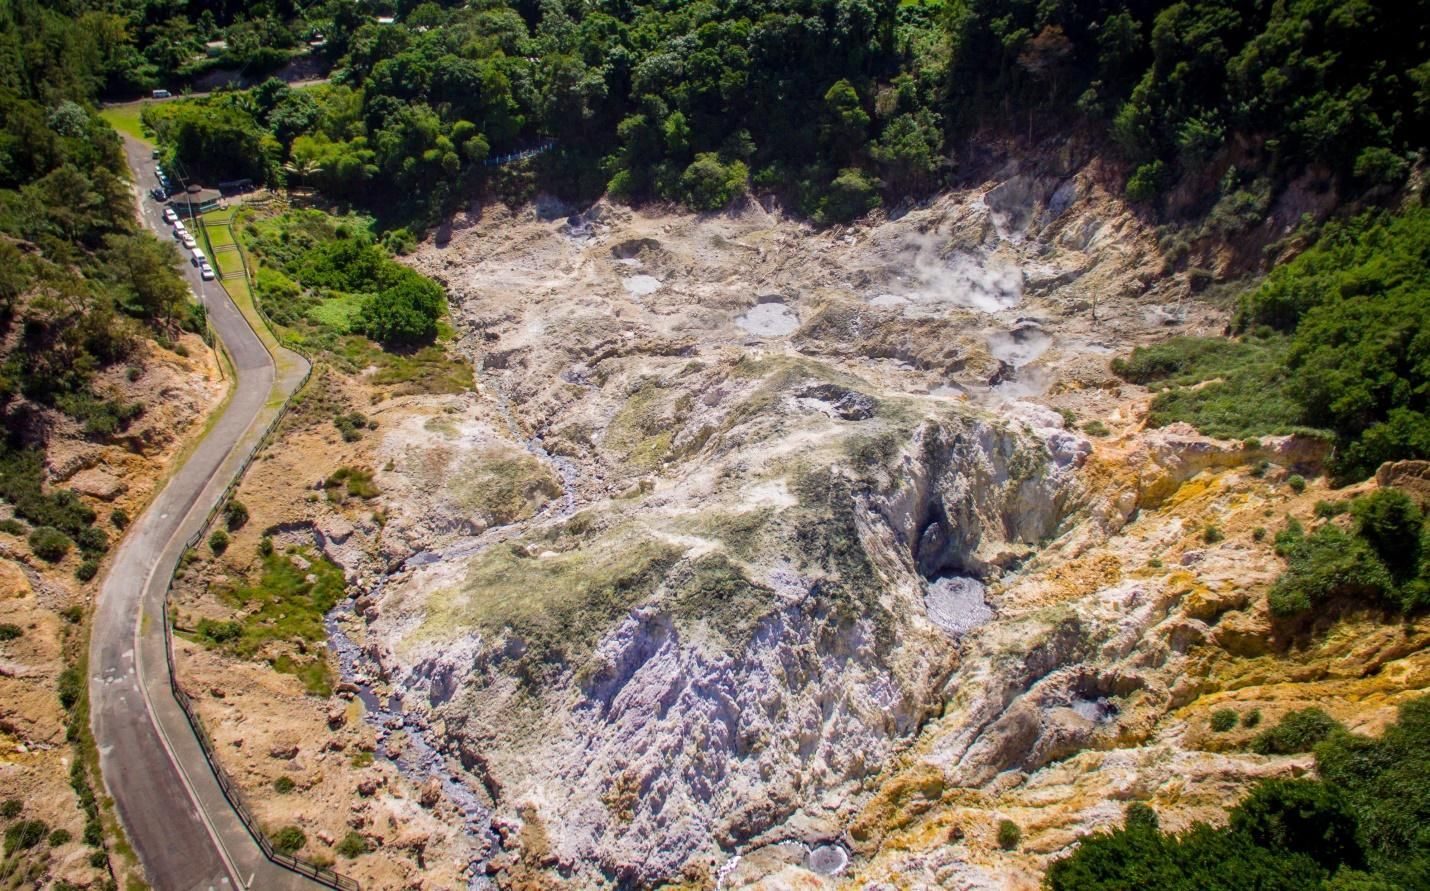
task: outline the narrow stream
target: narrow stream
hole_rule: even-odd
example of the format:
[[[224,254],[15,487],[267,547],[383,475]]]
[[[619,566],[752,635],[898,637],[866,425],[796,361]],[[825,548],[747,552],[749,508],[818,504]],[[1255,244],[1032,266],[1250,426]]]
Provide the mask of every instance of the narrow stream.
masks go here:
[[[480,796],[465,783],[463,770],[440,753],[440,742],[422,717],[404,710],[401,693],[391,693],[385,700],[373,687],[373,678],[385,678],[384,670],[344,631],[344,621],[360,621],[351,597],[340,602],[325,616],[324,623],[330,649],[337,657],[342,682],[352,685],[365,710],[364,719],[376,729],[377,743],[376,755],[390,761],[404,777],[418,787],[436,777],[446,798],[460,811],[466,833],[482,842],[482,852],[468,864],[468,890],[495,888],[485,871],[485,858],[498,851],[499,840],[491,825],[491,813]],[[562,481],[562,498],[548,503],[534,519],[565,517],[574,511],[580,468],[574,460],[549,454],[538,437],[525,437],[511,410],[507,395],[498,383],[487,378],[482,360],[475,361],[477,381],[493,396],[512,438],[523,443],[528,452],[554,469]],[[489,529],[478,535],[443,547],[421,551],[406,559],[394,572],[470,555],[522,532],[525,523]],[[394,745],[400,732],[402,745]]]
[[[324,623],[331,651],[337,656],[342,680],[354,686],[365,710],[364,719],[376,729],[377,747],[375,754],[391,762],[403,776],[419,787],[435,776],[440,784],[444,795],[462,815],[464,827],[469,835],[485,841],[484,850],[489,854],[497,849],[497,837],[491,826],[491,814],[480,797],[465,784],[461,768],[448,762],[434,744],[431,730],[418,717],[405,713],[400,695],[390,695],[385,704],[368,679],[382,676],[381,669],[344,631],[340,620],[347,616],[357,620],[352,599],[340,603],[325,616]],[[468,890],[473,891],[495,888],[485,873],[483,856],[476,856],[468,865]],[[403,745],[392,746],[394,734],[403,731]]]

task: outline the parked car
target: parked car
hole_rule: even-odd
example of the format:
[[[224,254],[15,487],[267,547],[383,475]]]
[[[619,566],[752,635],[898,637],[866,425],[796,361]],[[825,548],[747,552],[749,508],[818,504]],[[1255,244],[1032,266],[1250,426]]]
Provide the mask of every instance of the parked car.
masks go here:
[[[213,280],[215,276],[214,270],[206,261],[200,265],[200,272],[203,280]]]
[[[152,98],[157,99],[164,99],[171,98],[172,95],[170,91],[166,89],[154,89],[152,92]]]
[[[166,208],[163,213],[163,216],[166,221],[172,225],[178,222],[178,214],[171,208]]]
[[[192,255],[192,264],[197,267],[202,263],[207,263],[207,258],[200,248],[195,246],[190,248]]]
[[[196,240],[190,235],[185,235],[182,241],[183,246],[190,251],[197,251],[198,249]]]

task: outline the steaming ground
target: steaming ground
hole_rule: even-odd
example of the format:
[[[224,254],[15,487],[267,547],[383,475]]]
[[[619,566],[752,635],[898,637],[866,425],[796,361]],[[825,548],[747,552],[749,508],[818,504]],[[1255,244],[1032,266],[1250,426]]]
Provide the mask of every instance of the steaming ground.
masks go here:
[[[1210,309],[1183,310],[1184,283],[1165,277],[1152,233],[1086,170],[1059,175],[1019,175],[950,195],[891,220],[824,233],[753,205],[731,215],[698,217],[631,210],[602,204],[561,218],[547,202],[544,215],[481,205],[454,219],[451,241],[423,248],[415,262],[450,285],[458,312],[477,328],[501,326],[500,354],[520,360],[545,339],[548,325],[566,326],[620,350],[640,348],[655,338],[693,358],[747,343],[766,353],[820,357],[902,392],[943,396],[988,405],[1033,398],[1106,423],[1119,421],[1117,384],[1107,379],[1106,355],[1164,335],[1169,327],[1199,331],[1219,324]],[[544,302],[560,299],[556,312]]]

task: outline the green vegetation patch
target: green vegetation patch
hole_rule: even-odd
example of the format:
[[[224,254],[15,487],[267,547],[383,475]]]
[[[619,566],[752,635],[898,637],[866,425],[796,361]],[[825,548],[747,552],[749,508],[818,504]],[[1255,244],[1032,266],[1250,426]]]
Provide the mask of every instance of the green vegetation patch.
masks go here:
[[[1290,433],[1300,431],[1301,410],[1291,396],[1285,358],[1290,345],[1285,337],[1274,336],[1262,339],[1175,338],[1150,347],[1138,348],[1126,359],[1113,360],[1113,371],[1124,379],[1151,387],[1155,392],[1147,422],[1156,428],[1180,421],[1189,423],[1208,435],[1229,439]]]
[[[471,564],[460,590],[433,595],[422,632],[430,636],[444,636],[475,627],[490,639],[508,629],[525,644],[525,677],[533,681],[583,656],[610,625],[652,593],[683,552],[676,546],[650,539],[622,540],[609,537],[588,543],[578,550],[547,557],[530,557],[520,544],[506,544],[490,547]]]
[[[624,403],[610,421],[603,440],[603,446],[620,456],[623,463],[638,471],[655,469],[670,455],[673,437],[680,424],[680,413],[670,398],[670,392],[657,380],[649,379],[643,381],[627,395]]]
[[[299,656],[283,654],[273,660],[274,669],[300,677],[311,692],[324,692],[331,688],[331,677],[320,646],[326,638],[322,617],[343,597],[347,585],[340,567],[310,549],[304,548],[285,554],[275,553],[262,557],[258,581],[249,584],[214,586],[219,600],[242,613],[231,621],[201,620],[195,637],[203,643],[243,658],[253,658],[272,642],[290,643],[298,647]],[[295,557],[309,563],[306,569],[294,563]]]
[[[458,505],[469,511],[481,514],[491,525],[504,525],[531,517],[549,500],[561,496],[560,483],[543,462],[528,453],[511,450],[491,449],[479,453],[449,481],[449,489]]]
[[[769,589],[751,582],[738,565],[722,554],[716,553],[704,556],[679,569],[668,578],[670,592],[663,602],[678,623],[688,626],[701,625],[718,635],[735,648],[742,647],[748,643],[761,618],[770,612],[775,599]]]
[[[1262,755],[1288,755],[1309,752],[1334,732],[1343,728],[1321,709],[1312,707],[1288,713],[1275,726],[1261,732],[1251,742],[1251,750]]]
[[[1071,856],[1051,864],[1045,883],[1049,891],[1110,891],[1138,887],[1191,891],[1210,888],[1256,888],[1265,891],[1302,891],[1306,889],[1364,889],[1368,891],[1423,887],[1430,862],[1430,835],[1423,830],[1430,820],[1430,696],[1403,704],[1397,721],[1378,740],[1350,734],[1314,708],[1288,715],[1276,729],[1287,728],[1274,746],[1262,747],[1277,754],[1313,750],[1320,780],[1265,780],[1231,811],[1228,825],[1218,829],[1201,823],[1180,834],[1160,833],[1155,814],[1145,805],[1131,806],[1123,828],[1085,838]]]
[[[1336,602],[1411,612],[1430,606],[1430,523],[1415,502],[1398,489],[1387,487],[1352,500],[1349,509],[1355,521],[1350,532],[1328,520],[1308,534],[1293,519],[1275,538],[1277,553],[1287,561],[1287,568],[1268,592],[1269,605],[1274,615],[1285,617],[1301,615]]]
[[[1212,436],[1239,438],[1309,429],[1330,431],[1338,443],[1331,469],[1341,481],[1366,478],[1384,461],[1430,457],[1430,336],[1430,209],[1416,207],[1400,215],[1368,214],[1347,222],[1327,224],[1314,246],[1272,272],[1261,286],[1242,297],[1237,319],[1241,339],[1175,338],[1113,363],[1114,371],[1126,379],[1158,388],[1148,420],[1154,427],[1185,420]]]

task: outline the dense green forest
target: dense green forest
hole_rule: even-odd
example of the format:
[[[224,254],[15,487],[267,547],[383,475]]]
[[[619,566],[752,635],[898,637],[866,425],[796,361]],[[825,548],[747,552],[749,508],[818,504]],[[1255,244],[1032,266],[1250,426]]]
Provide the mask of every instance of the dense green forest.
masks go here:
[[[1319,780],[1264,780],[1230,814],[1229,824],[1219,830],[1200,824],[1181,834],[1160,833],[1156,813],[1144,803],[1129,807],[1124,828],[1085,839],[1073,855],[1050,866],[1046,884],[1050,891],[1118,891],[1130,888],[1153,888],[1171,891],[1308,891],[1397,891],[1430,887],[1430,837],[1424,829],[1430,820],[1430,699],[1424,698],[1403,704],[1396,722],[1378,740],[1352,735],[1316,709],[1292,713],[1254,740],[1251,748],[1266,755],[1314,751]]]
[[[216,177],[244,176],[318,186],[332,195],[412,219],[428,219],[495,174],[486,160],[552,138],[557,146],[535,163],[534,181],[563,194],[590,197],[602,192],[679,200],[696,209],[719,208],[748,187],[782,195],[794,208],[825,221],[846,220],[883,202],[929,193],[955,172],[966,139],[983,128],[1044,137],[1084,126],[1101,133],[1129,165],[1128,195],[1155,206],[1180,183],[1191,187],[1175,203],[1180,213],[1257,212],[1288,179],[1307,169],[1350,193],[1403,182],[1430,124],[1430,6],[1343,0],[1172,3],[1003,0],[701,0],[697,2],[507,2],[356,4],[337,0],[303,6],[187,3],[183,32],[282,53],[313,37],[312,53],[333,66],[326,88],[294,91],[275,83],[189,105],[159,105],[149,121],[188,165]],[[153,82],[162,66],[150,35],[160,3],[131,14],[129,34],[143,50],[141,74],[110,71],[109,89]],[[250,61],[242,69],[250,78],[263,67]]]
[[[1344,481],[1363,479],[1385,461],[1430,455],[1430,242],[1430,210],[1420,206],[1397,215],[1376,212],[1326,226],[1312,247],[1276,269],[1241,299],[1234,324],[1241,338],[1175,338],[1114,362],[1113,367],[1125,379],[1159,388],[1148,420],[1154,427],[1183,419],[1212,435],[1241,438],[1310,430],[1332,438],[1337,446],[1331,468]]]
[[[93,102],[106,77],[89,18],[33,3],[6,4],[0,40],[5,48],[0,73],[0,349],[0,413],[6,434],[0,441],[0,494],[29,525],[32,548],[45,559],[61,559],[73,543],[92,556],[106,549],[107,535],[93,524],[96,516],[68,490],[42,491],[44,431],[37,415],[54,408],[82,422],[86,434],[99,440],[119,432],[134,419],[140,407],[96,393],[90,385],[98,369],[133,360],[139,340],[148,336],[167,342],[183,326],[198,329],[203,323],[178,273],[176,252],[137,226],[119,138],[93,111]],[[86,560],[80,575],[94,575],[95,563]]]

